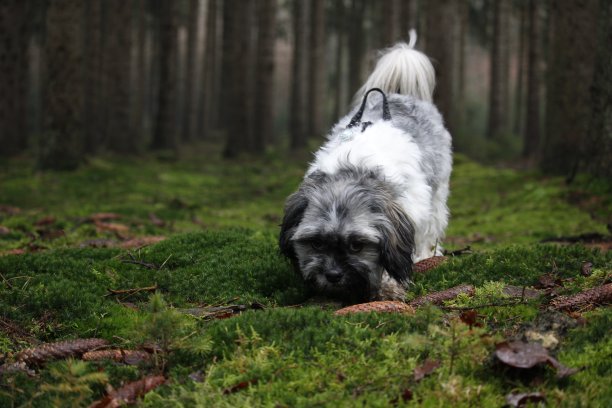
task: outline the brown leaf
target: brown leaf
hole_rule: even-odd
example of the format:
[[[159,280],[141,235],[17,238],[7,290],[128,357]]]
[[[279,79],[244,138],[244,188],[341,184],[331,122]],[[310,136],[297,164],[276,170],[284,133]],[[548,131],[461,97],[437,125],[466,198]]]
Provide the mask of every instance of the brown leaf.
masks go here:
[[[24,349],[16,355],[14,360],[37,365],[55,359],[67,358],[82,354],[88,351],[102,347],[108,344],[106,340],[95,338],[79,339],[63,341],[52,343],[46,343],[33,348]]]
[[[587,262],[583,262],[581,266],[581,275],[587,277],[591,275],[592,273],[593,263],[589,261],[585,261]]]
[[[55,223],[56,222],[56,218],[53,216],[47,216],[37,220],[34,224],[34,225],[39,227],[43,226],[47,226]]]
[[[105,232],[111,232],[115,234],[118,238],[122,239],[126,239],[129,232],[129,227],[123,224],[118,223],[100,222],[95,222],[96,229],[98,233]]]
[[[542,402],[546,400],[545,396],[540,392],[533,392],[529,393],[511,393],[506,396],[506,403],[511,407],[524,407],[529,403],[533,403]]]
[[[161,219],[155,214],[151,212],[150,212],[148,216],[149,216],[149,220],[150,220],[152,224],[158,227],[164,227],[166,224],[166,222]]]
[[[91,351],[87,352],[82,355],[82,360],[89,361],[112,360],[130,365],[136,365],[142,362],[147,362],[150,358],[149,352],[138,350],[110,349],[112,350],[105,350]]]
[[[39,235],[40,238],[44,240],[50,240],[57,239],[57,238],[65,236],[65,232],[63,229],[47,228],[39,228],[36,230]]]
[[[470,330],[473,326],[477,327],[481,327],[484,325],[483,324],[477,321],[479,317],[482,317],[474,310],[466,310],[461,313],[459,317],[461,321],[470,327]]]
[[[398,301],[375,301],[373,302],[363,303],[350,306],[335,311],[334,314],[339,316],[342,315],[370,312],[399,313],[414,314],[414,309],[406,303]]]
[[[136,381],[128,383],[116,390],[110,392],[104,398],[93,403],[88,408],[114,408],[119,407],[125,404],[134,404],[142,396],[166,382],[166,378],[163,376],[148,376]]]
[[[90,215],[87,219],[91,222],[102,222],[120,219],[121,215],[114,213],[100,212],[102,213],[97,213]]]
[[[431,360],[427,359],[422,365],[418,366],[414,369],[413,376],[414,374],[414,380],[418,382],[435,371],[442,363],[438,360]]]
[[[542,275],[538,278],[538,282],[535,286],[536,288],[543,289],[553,288],[559,285],[561,283],[560,282],[556,276],[550,273],[547,273]]]
[[[543,363],[549,364],[555,368],[559,378],[565,377],[575,373],[578,370],[570,368],[564,366],[551,356],[549,355],[548,350],[538,343],[529,343],[520,341],[498,343],[496,346],[495,356],[503,363],[512,367],[524,369],[529,369]]]
[[[460,294],[464,293],[470,296],[474,294],[475,290],[474,286],[467,284],[463,284],[442,291],[436,292],[421,296],[411,301],[409,304],[414,307],[419,307],[425,304],[430,303],[436,305],[442,304],[445,301],[450,300],[456,298]]]
[[[139,237],[130,239],[123,242],[118,245],[124,249],[132,249],[141,248],[146,246],[155,244],[162,241],[167,238],[163,236],[145,236],[143,237]]]
[[[252,380],[243,381],[237,384],[227,388],[223,391],[224,396],[225,395],[230,394],[244,389],[247,388],[252,385],[257,384],[258,380],[256,379],[250,379]]]
[[[433,269],[443,263],[447,260],[447,256],[436,256],[421,260],[413,265],[413,272],[418,273],[423,273]]]
[[[589,306],[610,304],[612,301],[612,282],[604,285],[581,292],[580,293],[568,296],[560,296],[551,301],[550,305],[553,309],[569,311],[576,310]]]

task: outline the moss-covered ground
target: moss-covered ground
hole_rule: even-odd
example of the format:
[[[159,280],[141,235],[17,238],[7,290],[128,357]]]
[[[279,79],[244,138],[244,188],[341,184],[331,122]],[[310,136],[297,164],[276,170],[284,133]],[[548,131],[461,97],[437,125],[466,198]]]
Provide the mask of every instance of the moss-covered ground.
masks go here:
[[[503,291],[504,285],[532,286],[549,271],[564,283],[555,290],[564,295],[609,282],[612,271],[612,253],[586,245],[539,244],[543,239],[592,233],[606,235],[612,206],[609,184],[579,177],[570,187],[561,179],[507,169],[482,166],[458,155],[452,180],[451,219],[446,246],[449,250],[470,245],[474,253],[453,258],[448,263],[416,278],[409,298],[468,282],[477,287],[474,298],[461,297],[442,307],[421,307],[415,315],[366,314],[337,317],[326,307],[306,302],[311,295],[277,251],[276,238],[284,198],[298,186],[306,161],[274,158],[230,163],[196,156],[179,162],[164,162],[154,158],[94,160],[74,173],[34,173],[28,160],[15,160],[0,166],[0,314],[0,360],[10,361],[12,353],[37,342],[99,336],[119,347],[135,348],[145,343],[162,347],[155,361],[137,366],[71,361],[51,362],[37,369],[35,377],[20,373],[0,377],[0,406],[84,406],[103,395],[107,382],[115,387],[146,374],[163,372],[171,381],[146,396],[143,404],[156,407],[319,406],[503,406],[508,392],[543,391],[550,406],[609,406],[612,396],[612,313],[608,305],[568,316],[546,310],[546,296],[512,302]],[[526,335],[544,338],[552,353],[562,364],[581,370],[568,378],[558,379],[550,367],[519,372],[503,366],[492,357],[497,342]],[[195,317],[183,311],[201,306],[254,303],[258,306],[226,320]],[[152,246],[118,247],[132,237],[163,236],[168,238]],[[427,359],[440,361],[440,367],[418,382],[412,372]],[[157,286],[156,296],[149,291],[109,296],[109,289],[143,288]],[[114,212],[119,218],[96,225],[89,217],[100,212]],[[476,325],[468,325],[460,317],[461,311],[474,307],[478,314]],[[584,260],[594,263],[589,277],[579,274]]]

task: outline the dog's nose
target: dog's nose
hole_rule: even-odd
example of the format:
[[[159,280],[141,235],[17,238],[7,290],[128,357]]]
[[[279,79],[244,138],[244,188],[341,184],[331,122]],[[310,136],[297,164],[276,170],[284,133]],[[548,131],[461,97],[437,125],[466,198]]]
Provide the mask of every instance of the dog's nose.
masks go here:
[[[328,281],[332,283],[336,283],[340,281],[342,274],[341,270],[337,269],[330,269],[326,271],[325,275]]]

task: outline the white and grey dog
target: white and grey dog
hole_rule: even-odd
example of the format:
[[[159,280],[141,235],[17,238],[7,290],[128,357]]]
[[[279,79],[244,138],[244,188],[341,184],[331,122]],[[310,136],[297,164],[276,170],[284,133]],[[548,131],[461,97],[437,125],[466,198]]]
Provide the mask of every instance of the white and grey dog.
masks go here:
[[[428,58],[422,53],[414,49],[415,35],[411,33],[410,44],[400,43],[384,51],[373,72],[356,96],[356,101],[364,101],[333,127],[324,146],[319,149],[298,190],[287,199],[279,240],[281,252],[288,257],[307,283],[320,293],[351,303],[373,300],[404,300],[413,263],[441,252],[440,242],[448,222],[449,214],[446,203],[449,192],[449,179],[452,165],[451,136],[444,126],[442,117],[432,102],[432,94],[435,84],[435,72]],[[381,93],[370,93],[373,87]]]

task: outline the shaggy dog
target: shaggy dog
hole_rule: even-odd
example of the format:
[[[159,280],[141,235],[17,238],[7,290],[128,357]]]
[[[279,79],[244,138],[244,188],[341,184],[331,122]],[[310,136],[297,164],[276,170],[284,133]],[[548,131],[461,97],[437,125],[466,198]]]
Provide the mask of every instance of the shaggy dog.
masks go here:
[[[440,243],[447,225],[449,214],[446,203],[449,192],[449,179],[452,165],[451,136],[444,126],[442,117],[432,102],[432,94],[435,83],[435,72],[428,58],[413,47],[417,37],[411,32],[410,44],[400,43],[384,51],[373,72],[357,94],[355,108],[332,128],[327,141],[317,152],[298,190],[287,199],[279,240],[281,252],[288,257],[307,283],[320,293],[350,303],[377,300],[403,300],[411,277],[413,263],[441,253]]]

